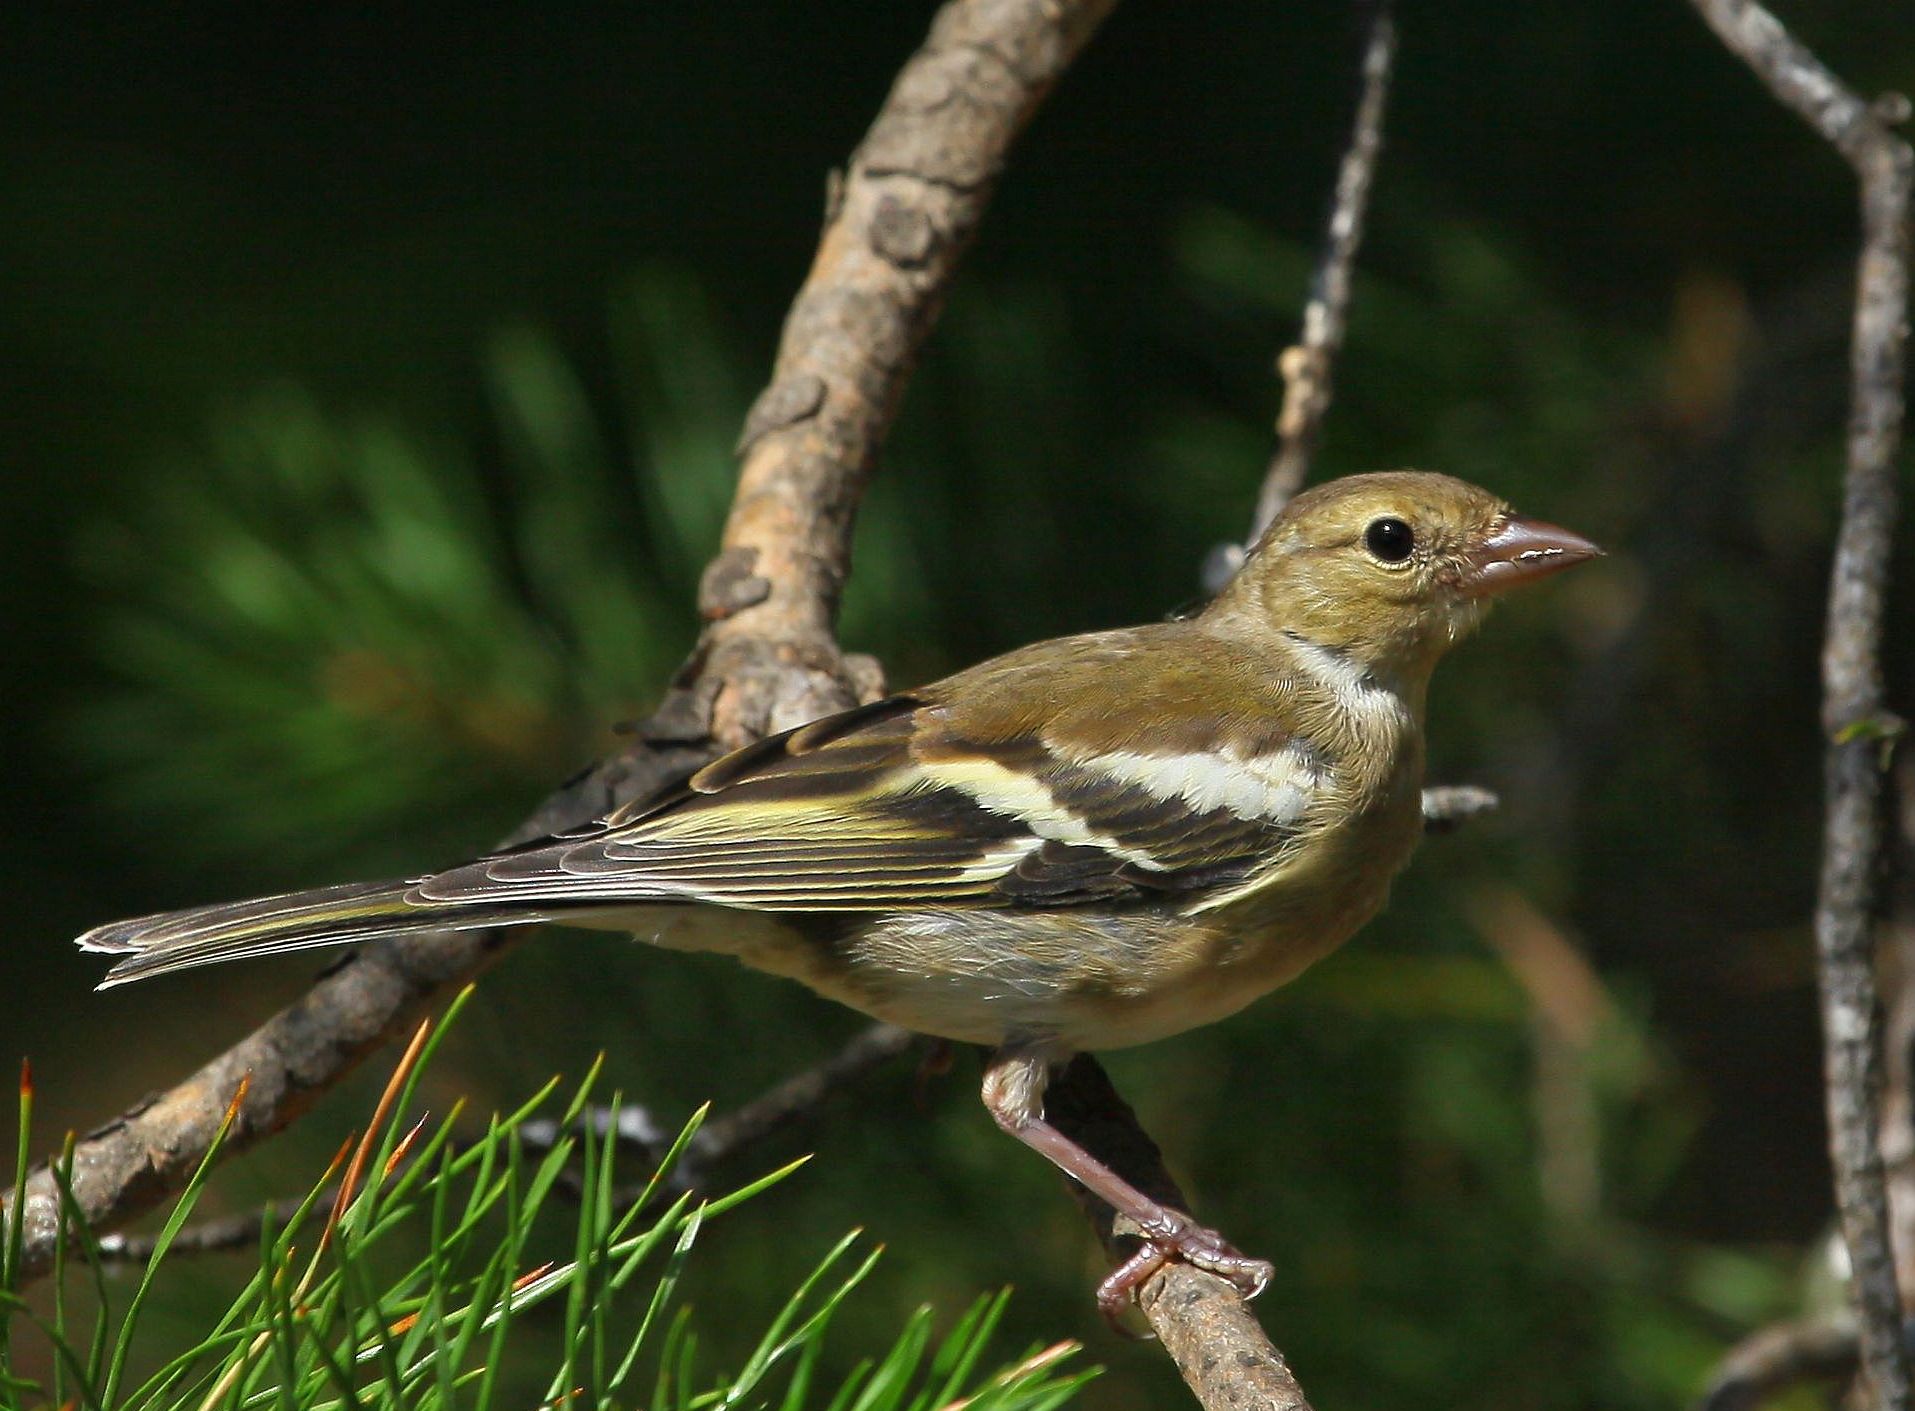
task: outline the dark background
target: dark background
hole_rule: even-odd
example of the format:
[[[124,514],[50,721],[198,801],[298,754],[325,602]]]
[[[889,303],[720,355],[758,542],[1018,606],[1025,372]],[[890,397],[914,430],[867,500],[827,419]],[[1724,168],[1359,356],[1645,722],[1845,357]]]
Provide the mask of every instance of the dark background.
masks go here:
[[[3,832],[5,1052],[33,1055],[49,1132],[87,1124],[175,1078],[298,991],[311,961],[251,967],[95,997],[71,933],[126,912],[446,862],[488,843],[647,703],[690,639],[690,588],[721,522],[734,435],[817,235],[826,171],[852,148],[932,7],[817,0],[802,4],[334,9],[279,4],[20,8],[0,57],[0,398],[5,411]],[[1110,1060],[1211,1218],[1283,1271],[1261,1312],[1323,1405],[1666,1406],[1742,1331],[1800,1306],[1828,1207],[1808,937],[1817,837],[1816,645],[1838,484],[1855,223],[1850,175],[1672,0],[1525,6],[1411,2],[1351,338],[1318,474],[1414,463],[1475,479],[1610,546],[1611,559],[1504,611],[1441,675],[1433,711],[1432,775],[1498,787],[1503,813],[1426,847],[1385,919],[1293,990],[1220,1027]],[[1192,595],[1205,550],[1241,531],[1270,440],[1274,353],[1292,334],[1352,94],[1357,33],[1343,5],[1132,2],[1121,7],[1022,143],[909,398],[867,509],[844,636],[908,683],[1038,636],[1158,616]],[[1085,1337],[1114,1370],[1089,1393],[1100,1407],[1165,1404],[1162,1357],[1109,1341],[1090,1310],[1091,1243],[1047,1172],[988,1129],[967,1061],[920,1102],[904,1067],[806,1136],[814,1167],[713,1236],[702,1299],[755,1330],[802,1268],[854,1222],[891,1247],[838,1344],[847,1363],[908,1307],[1013,1281],[1018,1338]],[[606,1049],[615,1082],[675,1121],[706,1097],[726,1106],[829,1050],[857,1021],[731,967],[554,933],[489,979],[435,1083],[497,1106]],[[1907,11],[1873,1],[1789,4],[1787,19],[1859,90],[1915,86]],[[305,1184],[369,1100],[362,1080],[222,1184],[230,1206]],[[210,1261],[166,1311],[189,1329],[243,1274]],[[1889,630],[1892,700],[1909,701],[1907,553]]]

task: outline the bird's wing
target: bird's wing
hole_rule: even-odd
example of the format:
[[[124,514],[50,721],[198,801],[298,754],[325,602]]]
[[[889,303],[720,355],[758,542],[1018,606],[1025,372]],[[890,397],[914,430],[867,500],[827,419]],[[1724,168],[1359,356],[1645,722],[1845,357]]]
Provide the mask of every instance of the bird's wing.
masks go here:
[[[653,807],[613,815],[595,830],[538,843],[421,880],[411,894],[417,902],[600,906],[688,900],[758,910],[868,911],[932,907],[1059,906],[1185,893],[1241,880],[1275,856],[1296,830],[1316,779],[1310,753],[1287,748],[1253,756],[1081,748],[1030,733],[969,739],[938,700],[903,694],[775,736],[720,759],[693,776],[682,792]]]

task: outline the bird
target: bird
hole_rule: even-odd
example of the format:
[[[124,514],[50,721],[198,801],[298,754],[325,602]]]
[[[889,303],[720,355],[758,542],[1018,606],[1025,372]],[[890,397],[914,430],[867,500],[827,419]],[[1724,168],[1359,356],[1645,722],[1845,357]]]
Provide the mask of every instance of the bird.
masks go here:
[[[82,949],[118,955],[101,988],[210,963],[417,932],[553,923],[624,930],[664,948],[723,953],[909,1031],[988,1048],[981,1096],[995,1122],[1134,1222],[1143,1246],[1099,1285],[1098,1303],[1113,1318],[1163,1263],[1181,1258],[1255,1296],[1274,1272],[1207,1227],[1140,1192],[1044,1118],[1045,1085],[1072,1055],[1149,1043],[1232,1015],[1333,951],[1378,912],[1420,838],[1425,708],[1433,667],[1501,594],[1600,555],[1589,539],[1515,511],[1494,493],[1440,473],[1391,471],[1335,478],[1295,496],[1253,546],[1236,576],[1201,610],[1182,618],[1049,640],[771,736],[715,759],[663,796],[627,804],[594,823],[421,876],[191,908],[98,926],[77,940]]]

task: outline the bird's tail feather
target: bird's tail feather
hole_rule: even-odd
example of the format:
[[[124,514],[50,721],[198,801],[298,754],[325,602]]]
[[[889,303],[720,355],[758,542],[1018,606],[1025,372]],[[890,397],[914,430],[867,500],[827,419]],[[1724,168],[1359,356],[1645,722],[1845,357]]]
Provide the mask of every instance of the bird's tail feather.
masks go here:
[[[537,923],[549,916],[535,909],[415,900],[412,880],[340,885],[232,903],[222,903],[135,918],[95,928],[78,938],[81,949],[122,955],[98,986],[103,989],[169,972],[231,960],[350,943],[403,934]]]

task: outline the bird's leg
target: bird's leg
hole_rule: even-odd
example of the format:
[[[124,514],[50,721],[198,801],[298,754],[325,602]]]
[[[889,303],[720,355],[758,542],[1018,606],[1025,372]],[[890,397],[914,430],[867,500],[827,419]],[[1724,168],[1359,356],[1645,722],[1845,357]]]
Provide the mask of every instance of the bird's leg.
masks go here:
[[[1256,1297],[1275,1275],[1272,1264],[1243,1255],[1219,1234],[1139,1191],[1075,1141],[1043,1119],[1043,1095],[1050,1076],[1049,1060],[1040,1053],[1009,1048],[994,1053],[987,1064],[982,1091],[984,1104],[1002,1129],[1039,1153],[1134,1224],[1146,1243],[1099,1285],[1097,1300],[1106,1316],[1114,1319],[1129,1304],[1137,1289],[1174,1257],[1233,1283],[1246,1298]]]

